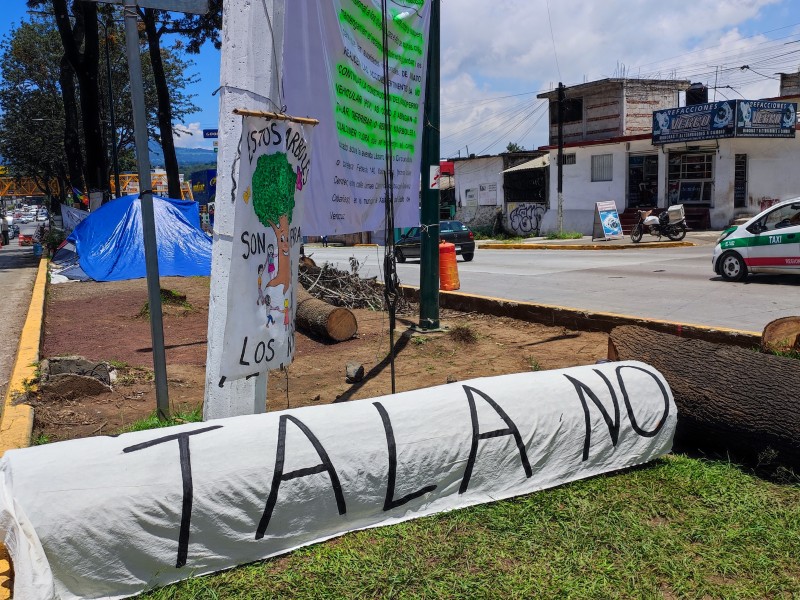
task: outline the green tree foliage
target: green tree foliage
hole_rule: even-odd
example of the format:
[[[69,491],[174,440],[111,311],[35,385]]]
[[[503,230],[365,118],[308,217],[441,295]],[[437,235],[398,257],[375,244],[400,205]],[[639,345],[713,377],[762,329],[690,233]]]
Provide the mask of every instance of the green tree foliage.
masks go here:
[[[520,152],[525,151],[524,147],[520,146],[520,145],[514,142],[509,142],[509,143],[506,148],[506,152],[512,153],[515,152]]]
[[[73,102],[80,103],[80,87],[64,85],[62,66],[64,53],[62,40],[50,15],[37,15],[29,22],[23,22],[0,43],[0,59],[3,71],[3,80],[0,89],[0,153],[15,176],[35,177],[37,181],[49,181],[54,178],[64,181],[67,191],[75,178],[67,175],[64,134],[65,128],[63,93],[71,93]],[[133,150],[134,140],[132,113],[124,36],[118,10],[110,10],[100,42],[102,61],[99,77],[99,114],[104,141],[97,150],[110,157],[110,139],[109,87],[105,59],[105,45],[108,44],[111,72],[111,94],[114,104],[117,144],[121,171],[135,170]],[[190,72],[193,63],[183,59],[179,51],[170,47],[161,49],[162,61],[172,101],[174,119],[179,120],[198,110],[185,88],[196,78]],[[158,108],[157,96],[148,52],[142,51],[142,62],[150,139],[160,140],[156,116]],[[82,139],[76,135],[74,145],[80,146],[79,153],[85,157],[86,149]],[[104,177],[108,182],[110,166]],[[78,126],[83,123],[78,115]],[[69,77],[76,76],[69,70]]]
[[[63,52],[60,39],[52,24],[41,18],[35,18],[31,22],[23,23],[0,43],[0,63],[3,67],[3,78],[0,88],[0,151],[12,175],[18,177],[32,177],[44,193],[56,194],[58,190],[50,186],[53,180],[64,181],[66,177],[64,147],[64,111],[59,88],[60,60]]]
[[[296,175],[288,161],[285,153],[264,154],[258,158],[257,165],[252,177],[253,207],[261,223],[266,226],[274,227],[279,223],[280,217],[286,216],[290,223],[294,206],[294,192],[297,180]]]

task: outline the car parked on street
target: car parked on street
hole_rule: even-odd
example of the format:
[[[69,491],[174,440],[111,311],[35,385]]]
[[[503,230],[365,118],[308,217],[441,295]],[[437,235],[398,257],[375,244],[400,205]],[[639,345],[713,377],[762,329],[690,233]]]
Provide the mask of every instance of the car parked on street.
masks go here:
[[[474,235],[470,228],[459,221],[448,220],[440,222],[440,240],[455,244],[456,255],[461,255],[466,262],[472,261],[474,257],[475,247]],[[398,262],[404,262],[409,258],[419,258],[421,250],[421,227],[413,227],[395,243],[395,254]]]
[[[750,273],[800,274],[800,196],[779,203],[763,211],[742,225],[728,228],[721,234],[713,253],[712,262],[715,272],[724,279],[730,281],[741,281]]]

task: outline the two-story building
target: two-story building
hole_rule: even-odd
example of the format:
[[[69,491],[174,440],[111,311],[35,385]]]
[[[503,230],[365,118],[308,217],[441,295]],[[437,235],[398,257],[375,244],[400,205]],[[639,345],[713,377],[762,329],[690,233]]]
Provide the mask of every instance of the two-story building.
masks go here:
[[[637,208],[666,206],[682,203],[693,217],[689,226],[722,229],[738,216],[756,213],[772,202],[800,195],[800,143],[794,135],[796,121],[790,105],[800,91],[800,74],[781,75],[781,97],[765,101],[736,101],[708,102],[707,89],[687,81],[671,80],[608,79],[565,88],[562,111],[563,145],[563,228],[591,234],[596,202],[614,200],[620,213]],[[558,90],[538,95],[550,101],[550,144],[542,148],[550,153],[550,209],[542,217],[542,230],[557,229]],[[747,120],[750,115],[765,122],[759,125]],[[784,121],[784,127],[772,125],[771,120]]]

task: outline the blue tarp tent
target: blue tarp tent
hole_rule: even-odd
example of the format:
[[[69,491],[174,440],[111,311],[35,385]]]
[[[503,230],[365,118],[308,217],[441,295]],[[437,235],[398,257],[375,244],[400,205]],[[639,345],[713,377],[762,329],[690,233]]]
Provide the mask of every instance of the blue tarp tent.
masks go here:
[[[112,201],[91,212],[73,231],[67,240],[75,244],[80,266],[89,277],[98,281],[110,281],[142,278],[146,276],[140,202],[137,195],[129,195]],[[210,276],[212,241],[201,229],[197,202],[153,197],[158,252],[159,274],[163,276]]]

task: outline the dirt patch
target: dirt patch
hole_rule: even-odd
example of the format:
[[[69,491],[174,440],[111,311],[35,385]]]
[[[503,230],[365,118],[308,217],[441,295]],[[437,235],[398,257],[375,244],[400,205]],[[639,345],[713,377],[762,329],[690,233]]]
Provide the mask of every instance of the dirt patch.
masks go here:
[[[76,354],[94,360],[110,361],[119,367],[120,377],[112,392],[91,397],[36,400],[34,437],[46,436],[50,441],[118,432],[121,428],[152,413],[155,408],[155,393],[152,381],[152,357],[149,320],[140,316],[147,300],[146,280],[104,283],[92,282],[51,285],[47,304],[43,357]],[[573,331],[500,317],[441,310],[442,325],[451,329],[451,333],[412,335],[409,328],[419,320],[413,312],[399,317],[395,334],[395,379],[398,392],[479,377],[590,364],[607,356],[607,334]],[[358,337],[338,344],[329,344],[298,333],[295,362],[285,371],[271,371],[268,386],[268,411],[366,398],[392,393],[387,313],[357,309]],[[164,306],[164,328],[170,401],[174,411],[188,411],[202,404],[205,376],[209,278],[162,278],[162,287],[186,297],[185,301]],[[363,381],[351,385],[345,381],[347,363],[363,363],[366,375]]]

